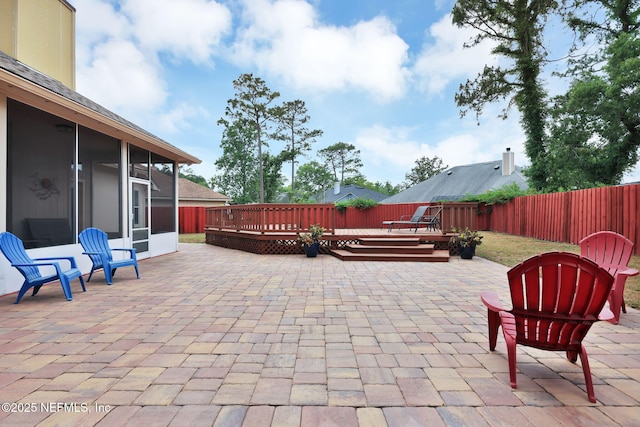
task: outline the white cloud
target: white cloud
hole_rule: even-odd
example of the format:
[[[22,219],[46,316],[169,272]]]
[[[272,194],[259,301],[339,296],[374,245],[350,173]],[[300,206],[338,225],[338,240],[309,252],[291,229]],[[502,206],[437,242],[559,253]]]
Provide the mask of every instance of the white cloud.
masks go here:
[[[633,169],[628,172],[624,174],[623,180],[623,183],[636,183],[640,182],[640,162],[638,162]]]
[[[412,139],[410,135],[411,130],[407,128],[395,127],[389,128],[378,125],[374,125],[359,132],[355,140],[354,144],[361,152],[366,159],[365,164],[377,169],[386,165],[388,167],[400,167],[404,169],[408,172],[417,158],[428,154],[419,154],[423,148],[420,143]]]
[[[204,0],[182,0],[178,2],[167,0],[127,0],[117,9],[113,3],[103,0],[77,0],[77,58],[76,71],[78,91],[117,113],[144,126],[149,123],[158,124],[157,115],[164,117],[159,127],[169,132],[189,126],[188,119],[203,114],[197,106],[187,108],[183,105],[170,106],[170,95],[159,53],[168,52],[177,60],[182,59],[198,64],[205,63],[215,54],[223,36],[231,29],[231,14],[227,7],[214,1]]]
[[[90,62],[77,65],[77,85],[81,93],[122,115],[136,115],[140,112],[147,111],[163,104],[167,97],[165,83],[160,76],[159,71],[142,53],[132,42],[125,40],[111,40],[94,46]]]
[[[442,139],[432,145],[417,140],[411,136],[411,130],[406,128],[387,128],[376,125],[361,131],[356,138],[354,144],[361,152],[367,171],[365,175],[374,181],[384,179],[375,176],[388,177],[383,180],[390,180],[397,183],[404,179],[404,175],[414,167],[416,160],[424,156],[431,158],[438,157],[449,167],[466,164],[492,160],[499,157],[499,153],[490,158],[483,158],[483,144],[477,136],[467,133],[462,133]],[[401,173],[391,179],[389,175],[391,169]]]
[[[253,65],[270,74],[275,75],[297,88],[324,91],[355,89],[369,92],[374,98],[383,102],[399,98],[405,93],[408,71],[405,67],[408,46],[396,33],[396,29],[386,17],[377,17],[368,21],[362,21],[350,27],[329,26],[320,22],[312,5],[300,0],[244,0],[243,22],[232,49],[234,62],[246,65]]]
[[[206,118],[210,116],[206,109],[183,102],[166,112],[161,114],[158,121],[161,127],[166,131],[170,133],[175,133],[182,129],[192,128],[189,119],[198,117],[201,118]]]
[[[73,2],[76,7],[76,23],[77,43],[83,46],[89,46],[102,41],[107,37],[118,38],[126,38],[130,36],[131,32],[131,24],[127,17],[116,12],[113,8],[112,4],[104,0],[76,0]]]
[[[525,153],[524,145],[525,137],[519,124],[517,114],[506,120],[496,118],[499,106],[489,106],[487,117],[479,126],[471,119],[456,119],[442,123],[441,127],[431,129],[431,133],[424,135],[424,128],[390,127],[376,125],[360,130],[352,143],[360,150],[364,166],[364,173],[370,181],[390,181],[397,184],[404,179],[404,175],[414,167],[417,159],[424,156],[431,158],[438,156],[449,167],[498,160],[508,146],[515,155],[516,166],[526,166],[529,162]]]
[[[435,95],[443,92],[447,85],[453,81],[457,82],[472,77],[481,72],[485,65],[495,65],[498,58],[490,53],[493,46],[491,42],[485,41],[479,45],[468,49],[463,48],[463,44],[471,39],[475,33],[473,29],[459,28],[451,22],[451,15],[448,14],[430,27],[429,34],[436,42],[432,44],[425,44],[422,51],[418,56],[413,71],[418,81],[419,89],[431,95]]]
[[[187,59],[195,63],[207,63],[218,47],[223,36],[229,32],[231,27],[231,13],[227,7],[214,1],[202,0],[129,0],[123,3],[122,12],[129,16],[132,22],[133,33],[143,49],[169,52],[178,59]]]

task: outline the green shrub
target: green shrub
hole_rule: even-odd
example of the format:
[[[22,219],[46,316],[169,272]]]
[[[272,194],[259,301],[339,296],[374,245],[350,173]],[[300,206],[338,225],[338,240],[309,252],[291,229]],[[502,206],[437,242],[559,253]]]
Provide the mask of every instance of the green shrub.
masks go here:
[[[359,197],[354,199],[346,201],[342,201],[336,202],[335,207],[339,212],[343,212],[349,207],[354,207],[358,209],[362,209],[362,210],[371,208],[377,206],[378,204],[377,202],[371,199],[361,198]]]
[[[357,198],[352,200],[351,201],[351,205],[356,208],[361,209],[368,209],[377,206],[378,204],[377,202],[371,199],[361,198]]]
[[[335,203],[335,207],[338,212],[344,212],[350,204],[348,201],[341,201]]]
[[[504,204],[517,197],[535,194],[534,190],[522,190],[515,182],[497,189],[488,191],[479,195],[468,195],[459,201],[464,202],[475,202],[484,203],[488,205],[499,204]]]

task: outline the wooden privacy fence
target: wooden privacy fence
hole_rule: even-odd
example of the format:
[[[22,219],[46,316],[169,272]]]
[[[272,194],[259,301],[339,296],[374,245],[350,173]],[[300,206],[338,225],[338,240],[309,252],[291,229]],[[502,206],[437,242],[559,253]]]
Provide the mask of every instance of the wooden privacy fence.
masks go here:
[[[191,206],[186,207],[179,207],[179,233],[183,234],[188,233],[203,233],[206,226],[206,207]]]
[[[480,209],[479,228],[487,230],[552,241],[576,244],[583,238],[592,233],[599,231],[614,231],[627,237],[635,243],[634,254],[640,254],[640,229],[639,224],[640,198],[640,184],[598,188],[567,192],[519,197],[503,205],[495,205]]]

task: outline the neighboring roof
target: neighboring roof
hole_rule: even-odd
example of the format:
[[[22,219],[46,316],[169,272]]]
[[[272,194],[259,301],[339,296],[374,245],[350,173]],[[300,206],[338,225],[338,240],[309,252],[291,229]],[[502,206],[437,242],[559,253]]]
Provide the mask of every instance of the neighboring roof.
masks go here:
[[[201,163],[201,160],[183,151],[85,97],[52,78],[47,76],[0,51],[0,93],[5,93],[11,98],[87,127],[149,150],[173,160],[186,164]]]
[[[173,180],[173,175],[166,174],[155,167],[151,167],[151,186],[152,198],[157,199],[162,198],[172,200],[174,195]]]
[[[515,166],[515,172],[506,176],[502,176],[502,160],[454,167],[447,170],[399,193],[383,200],[383,204],[420,202],[455,201],[461,199],[468,195],[475,195],[482,194],[489,190],[494,190],[515,183],[522,189],[527,189],[528,185],[520,167]]]
[[[344,200],[348,200],[356,198],[361,198],[370,199],[379,202],[386,198],[387,196],[376,191],[355,185],[344,185],[346,186],[341,186],[338,194],[334,194],[335,190],[334,188],[326,190],[324,194],[324,200],[321,202],[328,203],[333,203]]]
[[[213,190],[191,181],[185,178],[179,178],[179,200],[200,201],[207,201],[226,202],[230,200],[230,197],[217,192]]]

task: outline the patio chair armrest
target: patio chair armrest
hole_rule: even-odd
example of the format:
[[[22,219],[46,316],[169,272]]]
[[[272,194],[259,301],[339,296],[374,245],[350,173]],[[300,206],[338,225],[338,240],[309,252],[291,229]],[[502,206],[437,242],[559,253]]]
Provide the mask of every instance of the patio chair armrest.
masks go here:
[[[55,269],[59,277],[64,273],[61,267],[59,262],[50,261],[48,262],[27,263],[11,264],[14,267],[36,267],[36,268],[49,266]],[[76,268],[75,264],[72,264],[70,268]],[[39,259],[42,260],[47,260],[45,259]],[[33,260],[36,261],[38,260]]]
[[[608,306],[605,306],[598,315],[598,320],[603,321],[609,321],[615,318],[615,316]]]
[[[618,271],[617,274],[626,276],[628,277],[638,275],[640,272],[636,269],[630,268],[626,268],[626,269]]]
[[[65,260],[69,262],[71,266],[71,268],[77,268],[76,262],[74,257],[72,256],[68,256],[70,257],[58,257],[38,258],[34,259],[34,261],[54,261]]]
[[[48,266],[52,266],[59,263],[53,262],[39,262],[37,263],[11,263],[12,268],[13,267],[31,267]]]
[[[481,299],[483,303],[489,310],[497,312],[506,311],[500,300],[496,292],[487,291],[481,293]]]
[[[126,251],[130,253],[135,253],[136,251],[136,249],[134,248],[113,248],[110,250],[115,251]]]
[[[128,253],[129,258],[133,260],[137,259],[136,258],[136,249],[134,248],[112,248],[112,251],[117,251],[123,253]],[[124,258],[127,256],[125,255],[121,256]]]
[[[102,252],[84,252],[81,254],[91,256],[96,256],[100,258],[102,263],[102,265],[106,265],[110,261],[109,257],[106,253]]]

